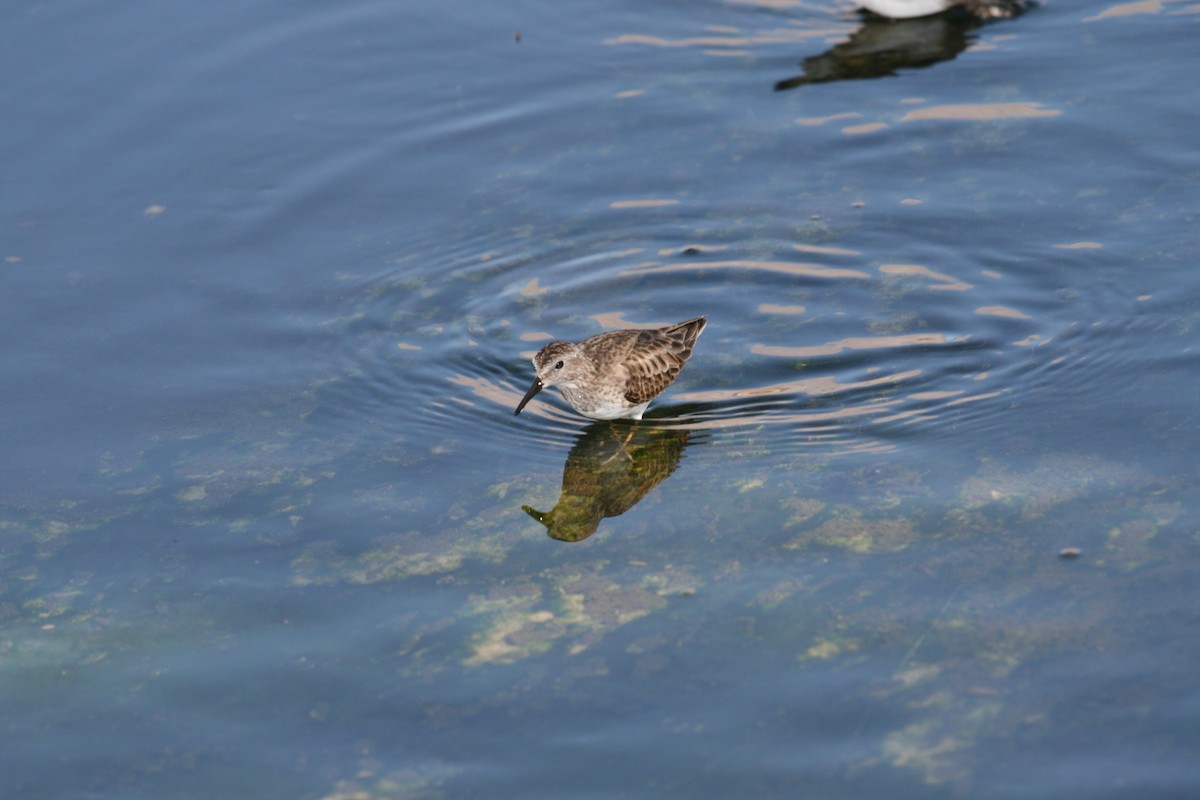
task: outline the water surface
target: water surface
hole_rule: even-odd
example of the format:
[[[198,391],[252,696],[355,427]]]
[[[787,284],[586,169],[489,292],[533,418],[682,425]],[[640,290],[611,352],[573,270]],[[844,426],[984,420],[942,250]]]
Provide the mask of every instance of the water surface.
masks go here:
[[[833,3],[703,3],[684,6],[420,4],[17,5],[3,12],[2,263],[0,438],[0,640],[4,677],[5,797],[472,797],[1180,797],[1199,791],[1197,656],[1196,270],[1195,9],[1186,2],[1107,6],[1062,0],[984,27],[956,17],[900,25],[868,20]],[[583,421],[551,390],[512,416],[533,372],[527,358],[547,340],[679,321],[704,313],[710,323],[684,373],[638,426]]]

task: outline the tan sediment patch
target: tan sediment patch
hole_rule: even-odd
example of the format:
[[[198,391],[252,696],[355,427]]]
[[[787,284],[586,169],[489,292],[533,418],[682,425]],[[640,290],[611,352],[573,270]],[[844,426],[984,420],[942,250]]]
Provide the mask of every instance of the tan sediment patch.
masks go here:
[[[888,336],[847,338],[822,345],[803,347],[794,347],[759,345],[752,346],[751,353],[762,355],[795,358],[803,358],[834,355],[847,350],[859,350],[893,348],[943,344],[950,340],[944,334],[932,333],[921,333]]]
[[[1110,18],[1146,14],[1157,14],[1162,12],[1165,4],[1159,0],[1144,0],[1140,2],[1127,3],[1109,7],[1097,15],[1084,18],[1083,22],[1093,22]]]
[[[814,245],[799,243],[795,243],[792,248],[802,252],[827,255],[844,255],[851,256],[862,255],[859,251],[835,247]]]
[[[989,121],[1006,119],[1052,117],[1062,115],[1060,110],[1043,107],[1041,103],[1033,102],[1004,103],[950,104],[926,107],[909,111],[902,117],[901,121],[939,120],[944,121]]]
[[[959,396],[965,393],[965,390],[952,390],[942,391],[930,390],[932,391],[919,392],[909,395],[909,399],[922,401],[946,399]]]
[[[1005,391],[994,391],[955,399],[945,404],[947,408],[996,397],[1005,393]]]
[[[757,310],[761,313],[768,314],[777,314],[796,315],[805,313],[806,309],[804,305],[784,305],[768,304],[764,303],[759,305]]]
[[[588,316],[603,328],[607,330],[624,329],[657,329],[672,324],[672,321],[656,322],[631,322],[625,319],[622,312],[608,312]]]
[[[996,316],[1017,319],[1029,319],[1028,315],[1015,309],[1003,306],[995,305],[976,308],[975,313],[980,315],[989,316]]]
[[[824,117],[819,117],[799,118],[795,120],[796,124],[803,126],[816,126],[825,124],[829,122],[845,119],[860,118],[862,114],[855,112],[844,112]]]
[[[801,393],[811,396],[820,396],[868,388],[913,379],[920,375],[921,370],[910,370],[905,372],[889,374],[863,381],[840,383],[833,376],[817,376],[760,387],[746,389],[716,390],[677,394],[678,399],[694,402],[720,402],[744,398]],[[796,416],[808,421],[838,420],[844,415],[857,416],[868,414],[876,414],[901,401],[895,399],[852,408],[844,408]]]
[[[644,199],[617,201],[611,202],[609,208],[618,209],[652,208],[678,205],[680,201],[675,199],[659,198],[651,198],[649,199]]]
[[[929,289],[947,291],[963,291],[971,289],[972,285],[950,276],[920,265],[896,264],[886,264],[879,267],[880,271],[890,275],[913,276],[927,277],[939,283],[930,287]]]
[[[506,407],[514,407],[522,399],[523,393],[508,390],[485,379],[459,375],[448,378],[451,383],[469,388],[475,396]],[[536,415],[544,417],[559,416],[548,414],[550,408],[541,403],[535,398],[526,408],[523,413],[531,412]]]
[[[866,123],[859,125],[843,127],[841,130],[842,133],[849,136],[869,134],[886,129],[889,127],[886,123],[878,122]]]
[[[735,4],[748,5],[767,9],[780,10],[798,8],[805,5],[806,0],[732,0]]]
[[[526,297],[533,297],[542,295],[548,292],[547,288],[540,286],[539,279],[536,277],[532,279],[521,289],[520,294]]]
[[[839,26],[835,27],[813,28],[786,27],[759,31],[750,34],[738,35],[689,37],[676,39],[640,34],[625,34],[603,40],[605,46],[638,45],[666,48],[676,48],[693,47],[704,49],[717,48],[743,48],[759,45],[796,43],[814,39],[825,39],[833,37],[846,37],[854,28],[850,26]]]
[[[622,271],[619,276],[641,275],[658,273],[707,270],[712,269],[746,269],[785,273],[796,276],[833,279],[837,278],[858,279],[865,279],[870,277],[868,273],[857,270],[826,267],[820,264],[801,262],[784,262],[741,260],[722,261],[664,265],[638,268]]]

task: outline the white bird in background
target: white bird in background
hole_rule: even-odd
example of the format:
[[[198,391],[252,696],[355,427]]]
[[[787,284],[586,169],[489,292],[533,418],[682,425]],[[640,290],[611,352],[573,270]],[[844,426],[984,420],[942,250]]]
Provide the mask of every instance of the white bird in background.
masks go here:
[[[940,13],[955,7],[959,7],[981,19],[994,19],[1014,16],[1024,8],[1025,3],[1015,0],[857,0],[860,6],[878,15],[895,19],[911,18]]]

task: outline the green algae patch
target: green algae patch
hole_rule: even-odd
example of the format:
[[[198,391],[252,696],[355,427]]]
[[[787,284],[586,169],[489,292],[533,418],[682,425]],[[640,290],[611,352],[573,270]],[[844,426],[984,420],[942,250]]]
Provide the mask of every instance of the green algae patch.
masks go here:
[[[321,796],[320,800],[414,800],[444,797],[442,788],[446,781],[461,773],[461,768],[437,762],[380,773],[380,760],[373,755],[362,757],[363,765],[352,778],[337,781],[331,789]]]
[[[80,581],[73,581],[71,585],[25,601],[22,606],[23,610],[41,620],[64,617],[76,613],[76,602],[83,594],[83,589]]]
[[[789,516],[784,524],[784,528],[790,528],[807,522],[818,514],[824,509],[826,504],[821,500],[802,498],[787,498],[782,502],[783,508],[789,512]]]
[[[604,633],[640,618],[665,606],[665,601],[660,594],[637,584],[617,582],[598,575],[588,575],[569,578],[561,583],[559,587],[566,608],[570,609],[570,621],[590,631]],[[671,586],[669,580],[661,586]]]
[[[828,660],[860,650],[861,643],[853,639],[821,638],[799,656],[799,661],[820,660]]]
[[[503,560],[508,549],[493,538],[465,536],[454,530],[431,536],[413,532],[398,535],[378,546],[354,555],[340,554],[333,543],[323,542],[307,547],[292,563],[294,585],[301,586],[345,583],[363,585],[412,577],[450,573],[460,569],[468,561],[497,562]]]
[[[668,565],[657,571],[646,575],[641,580],[641,585],[659,597],[680,596],[689,597],[695,594],[700,588],[702,581],[688,569],[672,565]]]
[[[901,518],[865,518],[857,510],[846,507],[836,509],[832,518],[800,534],[783,545],[787,549],[803,549],[815,546],[827,546],[863,554],[900,551],[916,540],[917,534],[911,520]]]
[[[1024,520],[1041,517],[1057,506],[1088,496],[1098,489],[1134,487],[1145,482],[1145,478],[1131,468],[1098,458],[1057,454],[1039,458],[1030,469],[1018,471],[991,459],[984,459],[977,473],[963,482],[961,492],[964,508],[970,510],[996,504],[1017,509]]]
[[[472,655],[463,662],[465,666],[476,666],[484,664],[509,664],[549,650],[556,640],[566,634],[566,622],[557,618],[553,612],[546,610],[527,611],[523,610],[507,610],[494,613],[489,626],[471,644]]]
[[[575,656],[595,645],[611,632],[664,607],[667,603],[659,594],[635,583],[623,583],[598,575],[571,574],[550,578],[554,588],[543,591],[541,584],[525,583],[518,590],[511,587],[494,590],[485,596],[471,598],[470,614],[487,616],[487,625],[473,637],[470,645],[471,655],[463,661],[464,665],[511,664],[548,651],[560,640],[566,640],[566,655]],[[604,671],[602,665],[592,669]]]
[[[905,701],[910,711],[909,723],[887,734],[882,741],[879,758],[896,768],[914,772],[928,785],[950,785],[960,790],[970,786],[981,743],[995,735],[995,728],[1008,710],[995,691],[984,684],[959,683],[962,676],[949,672],[946,665],[924,665],[903,670],[895,674],[892,688],[877,692],[882,698],[895,693]]]
[[[293,583],[297,586],[347,584],[364,585],[387,581],[397,581],[412,577],[449,574],[460,570],[467,564],[502,563],[516,540],[495,534],[518,516],[507,505],[490,506],[471,514],[459,503],[444,510],[443,520],[453,524],[433,534],[412,529],[382,537],[370,547],[355,554],[346,554],[335,540],[318,541],[308,546],[292,561]]]

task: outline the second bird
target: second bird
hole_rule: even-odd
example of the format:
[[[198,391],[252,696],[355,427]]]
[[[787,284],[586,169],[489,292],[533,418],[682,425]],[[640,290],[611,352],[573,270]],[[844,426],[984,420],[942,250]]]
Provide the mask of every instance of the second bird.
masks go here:
[[[557,386],[568,403],[579,413],[589,418],[605,420],[623,418],[640,420],[650,402],[675,380],[707,322],[705,317],[699,317],[658,329],[609,331],[575,343],[559,340],[548,343],[533,358],[536,374],[535,380],[513,413],[518,414],[537,393],[547,386]]]

